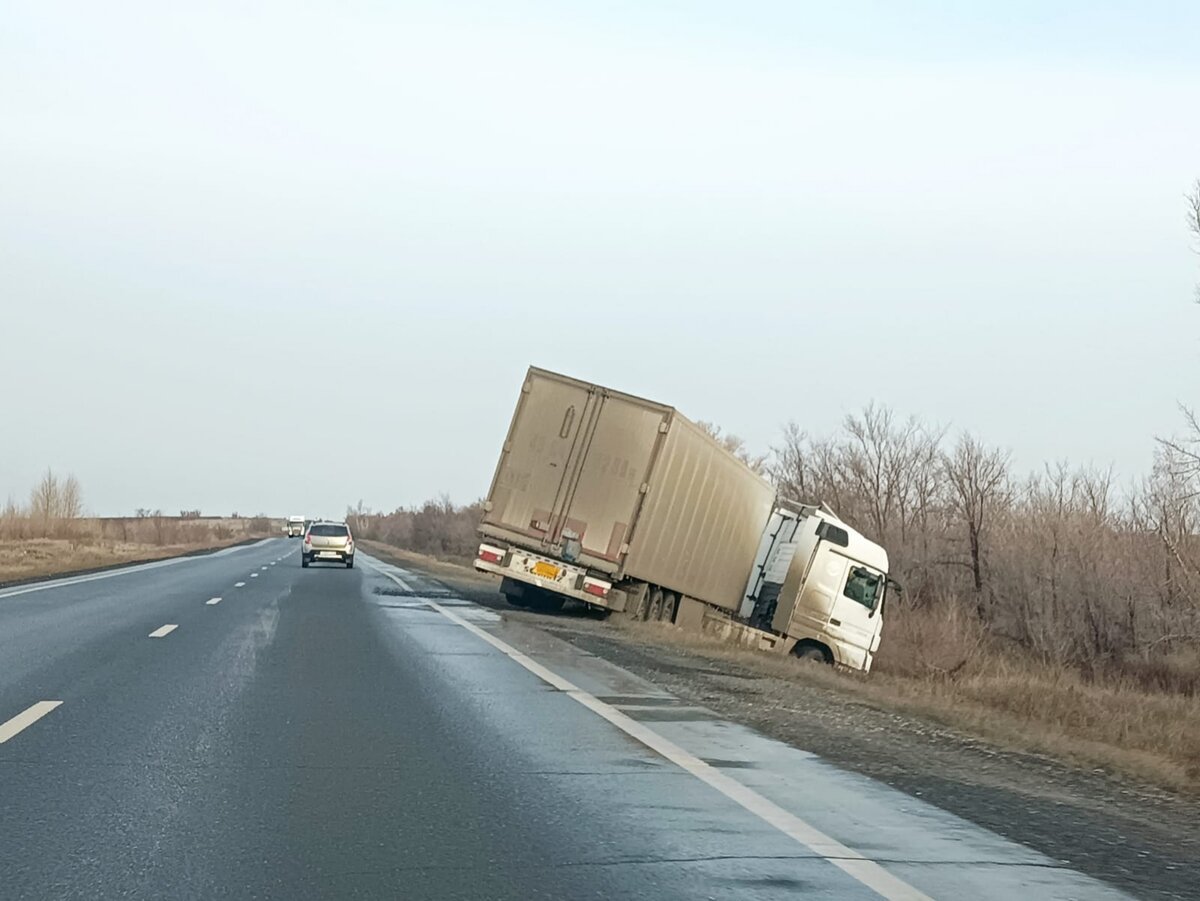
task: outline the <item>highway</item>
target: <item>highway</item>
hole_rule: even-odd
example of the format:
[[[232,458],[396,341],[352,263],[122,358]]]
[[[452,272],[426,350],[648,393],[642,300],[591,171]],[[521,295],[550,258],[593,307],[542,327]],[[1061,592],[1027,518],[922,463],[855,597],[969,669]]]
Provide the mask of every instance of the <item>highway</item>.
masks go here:
[[[0,897],[6,899],[185,898],[360,899],[797,899],[1117,899],[1125,895],[1021,846],[911,797],[726,721],[533,627],[464,601],[436,582],[360,554],[355,567],[299,567],[298,542],[275,539],[214,554],[0,591]]]

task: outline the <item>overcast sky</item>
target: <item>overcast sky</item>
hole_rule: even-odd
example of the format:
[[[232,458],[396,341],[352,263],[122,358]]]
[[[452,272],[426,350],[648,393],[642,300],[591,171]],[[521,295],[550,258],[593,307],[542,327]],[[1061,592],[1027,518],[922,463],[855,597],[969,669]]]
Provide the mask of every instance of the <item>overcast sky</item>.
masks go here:
[[[1154,435],[1176,429],[1178,401],[1200,402],[1200,308],[1191,302],[1200,267],[1183,224],[1183,195],[1200,172],[1200,3],[603,2],[1,3],[0,21],[0,494],[23,498],[46,465],[80,477],[89,509],[103,515],[148,508],[334,515],[356,500],[387,509],[445,491],[464,502],[485,492],[525,367],[532,362],[665,402],[769,448],[786,419],[823,434],[871,399],[1010,448],[1020,469],[1054,458],[1113,465],[1124,480],[1149,467]]]

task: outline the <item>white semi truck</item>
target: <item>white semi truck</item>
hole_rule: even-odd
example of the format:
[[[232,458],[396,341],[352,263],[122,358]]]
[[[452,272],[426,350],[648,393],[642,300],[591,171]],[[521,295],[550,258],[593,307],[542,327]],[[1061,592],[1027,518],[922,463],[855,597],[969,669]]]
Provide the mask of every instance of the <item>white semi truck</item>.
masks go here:
[[[777,496],[776,489],[674,408],[533,367],[525,379],[484,507],[475,568],[501,576],[501,590],[514,606],[559,609],[567,598],[632,616],[724,633],[754,645],[867,671],[879,646],[888,568],[887,553],[822,506],[796,504]]]
[[[303,537],[307,523],[306,517],[302,515],[294,515],[288,517],[284,530],[288,537]]]

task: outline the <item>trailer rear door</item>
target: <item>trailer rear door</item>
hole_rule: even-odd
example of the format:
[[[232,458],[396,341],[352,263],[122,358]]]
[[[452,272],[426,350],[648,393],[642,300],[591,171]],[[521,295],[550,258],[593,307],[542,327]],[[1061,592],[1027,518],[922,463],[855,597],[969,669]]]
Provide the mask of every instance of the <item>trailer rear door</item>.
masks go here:
[[[581,542],[583,554],[595,565],[618,564],[624,557],[627,541],[641,504],[653,461],[665,436],[671,413],[670,409],[630,396],[603,391],[598,399],[597,412],[586,437],[586,448],[575,480],[556,526],[555,539],[559,541],[573,536]]]
[[[483,523],[529,539],[523,543],[536,547],[551,544],[560,528],[561,512],[569,496],[573,477],[583,454],[585,439],[598,406],[598,389],[592,385],[538,370],[531,369],[522,388],[485,508]]]

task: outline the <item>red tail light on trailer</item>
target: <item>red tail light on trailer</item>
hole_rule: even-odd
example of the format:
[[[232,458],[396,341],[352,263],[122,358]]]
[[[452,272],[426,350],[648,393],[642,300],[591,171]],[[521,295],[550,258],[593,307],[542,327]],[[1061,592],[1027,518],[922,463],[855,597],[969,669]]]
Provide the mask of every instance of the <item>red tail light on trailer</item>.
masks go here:
[[[584,592],[601,598],[605,597],[611,589],[611,585],[591,578],[584,579],[583,588]]]
[[[481,545],[477,555],[478,559],[491,563],[500,564],[504,556],[504,550],[486,545]]]

